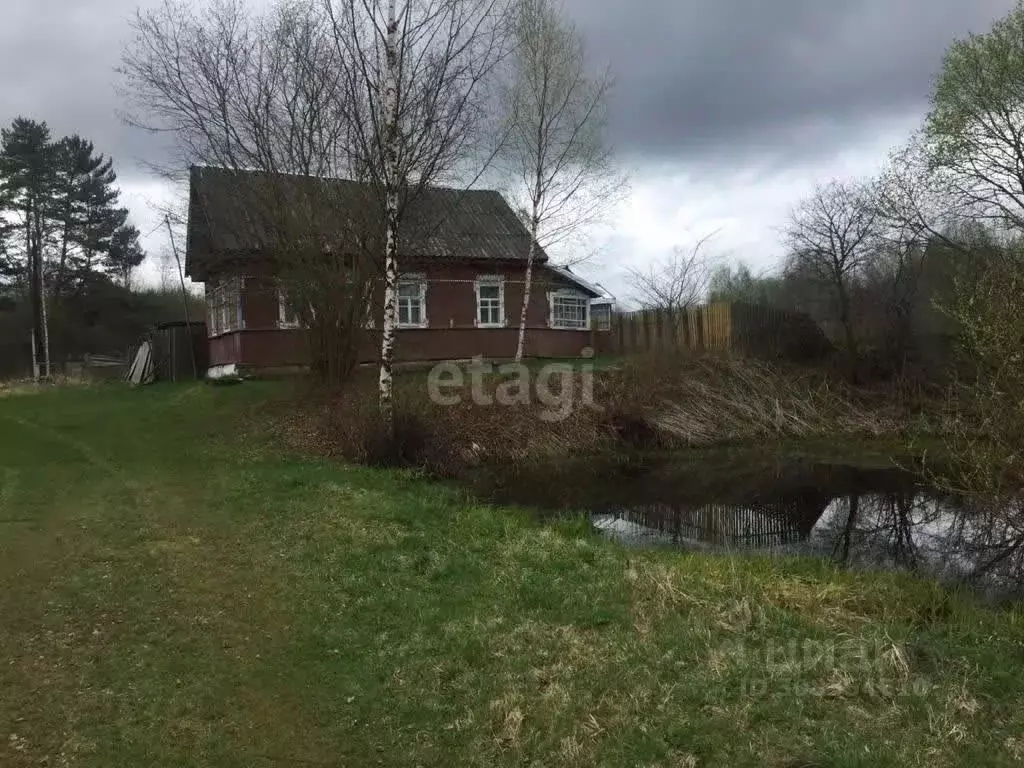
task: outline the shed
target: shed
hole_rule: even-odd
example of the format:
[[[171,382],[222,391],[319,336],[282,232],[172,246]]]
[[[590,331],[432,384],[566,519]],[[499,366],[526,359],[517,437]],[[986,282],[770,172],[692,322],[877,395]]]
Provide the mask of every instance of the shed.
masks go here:
[[[175,321],[158,323],[151,334],[153,362],[156,378],[165,381],[187,381],[201,379],[205,376],[208,365],[207,329],[205,322],[196,322]]]

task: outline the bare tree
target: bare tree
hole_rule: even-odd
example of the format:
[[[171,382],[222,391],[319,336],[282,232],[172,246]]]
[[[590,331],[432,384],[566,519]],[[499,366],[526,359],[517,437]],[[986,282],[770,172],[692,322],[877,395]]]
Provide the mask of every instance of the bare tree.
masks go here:
[[[236,203],[240,231],[262,251],[276,256],[297,306],[314,324],[333,324],[334,331],[363,327],[366,302],[378,277],[383,277],[385,305],[381,347],[380,405],[386,423],[392,424],[391,374],[396,318],[398,263],[406,210],[429,185],[472,176],[480,146],[489,79],[506,52],[505,0],[307,0],[279,3],[262,15],[248,11],[241,0],[213,0],[198,17],[184,4],[169,0],[160,8],[137,16],[135,40],[125,53],[122,70],[135,107],[135,123],[174,135],[181,162],[213,165],[245,175],[245,195]],[[322,179],[352,179],[360,184],[322,183]]]
[[[960,220],[955,201],[946,183],[945,175],[930,164],[922,138],[917,134],[905,145],[892,153],[885,168],[872,187],[870,192],[877,218],[878,237],[865,271],[868,290],[880,300],[885,322],[885,343],[892,362],[902,367],[913,340],[913,317],[922,300],[922,283],[928,251],[937,244],[958,251],[967,252],[962,240],[951,236]]]
[[[203,166],[197,173],[209,175],[226,207],[220,225],[239,244],[275,262],[279,288],[301,312],[309,330],[314,367],[334,382],[354,366],[354,351],[371,282],[368,270],[356,271],[341,256],[373,238],[374,214],[363,206],[350,206],[343,216],[331,215],[353,201],[343,186],[308,182],[309,178],[346,176],[353,162],[345,140],[347,127],[337,72],[341,66],[330,20],[318,5],[286,2],[256,14],[238,0],[213,0],[198,12],[183,3],[172,0],[137,15],[134,21],[135,39],[125,50],[121,69],[136,125],[173,136],[174,155],[168,166],[155,169],[172,180],[182,181],[181,169],[193,164]]]
[[[348,133],[346,139],[354,153],[355,177],[371,185],[382,204],[384,239],[384,316],[381,342],[379,390],[381,412],[385,425],[393,424],[392,369],[397,311],[398,267],[404,221],[410,205],[429,185],[474,174],[467,166],[485,167],[494,156],[481,149],[490,100],[489,86],[497,68],[508,52],[508,0],[387,0],[385,9],[381,0],[327,0],[340,58],[345,64],[343,75]]]
[[[558,0],[518,0],[514,18],[515,46],[511,79],[505,100],[509,107],[509,136],[502,150],[518,189],[515,196],[525,214],[531,237],[526,267],[516,355],[517,363],[523,357],[536,248],[553,246],[598,221],[619,196],[626,180],[614,171],[611,152],[604,140],[606,99],[612,81],[608,72],[593,76],[588,73],[584,49],[578,32],[564,17]]]
[[[859,183],[834,181],[827,185],[820,186],[792,211],[785,235],[789,247],[791,267],[802,270],[829,286],[834,291],[847,350],[852,360],[857,356],[857,340],[851,309],[851,284],[855,276],[869,260],[879,232],[879,217],[869,187]]]
[[[936,241],[954,249],[960,249],[963,244],[951,234],[973,219],[974,209],[959,196],[949,172],[933,163],[928,137],[919,133],[913,136],[908,143],[891,153],[882,172],[874,184],[871,191],[879,221],[887,240],[920,245]]]
[[[689,250],[677,247],[670,256],[643,269],[630,268],[627,272],[627,279],[633,291],[633,300],[645,308],[666,310],[674,315],[702,302],[707,294],[711,276],[711,260],[705,252],[705,247],[717,235],[717,231],[703,237]]]

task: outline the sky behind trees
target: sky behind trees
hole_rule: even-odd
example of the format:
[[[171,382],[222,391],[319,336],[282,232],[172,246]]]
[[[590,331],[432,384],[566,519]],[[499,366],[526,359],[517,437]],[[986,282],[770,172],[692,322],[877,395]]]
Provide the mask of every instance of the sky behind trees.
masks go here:
[[[623,0],[565,0],[566,8],[584,35],[593,63],[610,65],[617,83],[610,104],[610,138],[632,179],[632,193],[614,215],[613,227],[600,235],[601,252],[586,271],[617,292],[620,261],[635,264],[660,256],[677,244],[687,246],[717,228],[716,250],[760,269],[774,265],[783,251],[778,229],[790,207],[817,182],[836,176],[870,173],[922,121],[932,80],[951,41],[970,32],[983,32],[1014,6],[1013,0],[847,0],[838,3],[815,0],[644,0],[643,5]],[[115,68],[130,31],[127,22],[140,0],[11,0],[0,30],[0,123],[21,114],[48,122],[55,134],[80,133],[114,159],[134,222],[146,235],[159,223],[146,201],[167,199],[171,192],[146,172],[145,161],[163,158],[162,139],[123,125]],[[143,243],[151,254],[167,249],[166,235],[158,229]]]

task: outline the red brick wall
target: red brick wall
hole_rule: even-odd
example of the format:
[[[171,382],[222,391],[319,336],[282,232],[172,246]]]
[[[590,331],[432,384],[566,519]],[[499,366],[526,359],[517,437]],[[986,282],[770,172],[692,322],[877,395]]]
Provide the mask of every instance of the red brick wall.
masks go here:
[[[403,267],[403,272],[425,274],[428,329],[399,329],[396,341],[396,360],[402,362],[425,360],[466,359],[479,355],[493,359],[514,358],[524,283],[525,267],[512,264],[410,265]],[[278,329],[278,293],[273,277],[250,276],[245,279],[242,297],[244,329],[211,339],[211,365],[238,363],[258,367],[299,365],[308,362],[308,348],[303,330]],[[557,275],[541,267],[535,270],[527,321],[526,357],[578,357],[586,347],[593,348],[597,342],[594,332],[557,330],[548,328],[548,291],[572,286]],[[475,327],[476,311],[475,281],[482,275],[500,275],[504,277],[504,306],[506,329],[483,329]],[[361,363],[378,359],[379,332],[368,330],[361,348]],[[379,307],[383,304],[382,287],[374,304]],[[382,318],[375,318],[378,328]]]

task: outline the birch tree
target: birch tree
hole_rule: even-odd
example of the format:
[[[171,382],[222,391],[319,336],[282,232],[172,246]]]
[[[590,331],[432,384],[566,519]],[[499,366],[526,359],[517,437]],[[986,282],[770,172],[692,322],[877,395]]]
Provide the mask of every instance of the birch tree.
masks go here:
[[[514,15],[515,50],[506,98],[510,110],[509,133],[504,153],[526,215],[531,236],[525,271],[523,301],[519,316],[516,362],[521,361],[524,353],[527,317],[537,248],[553,246],[600,220],[622,191],[625,180],[614,171],[611,151],[604,141],[607,96],[612,83],[608,71],[594,75],[589,72],[582,40],[573,25],[564,18],[559,0],[518,0]]]
[[[382,419],[387,430],[393,426],[392,372],[397,321],[397,286],[406,210],[427,187],[440,183],[471,184],[495,156],[486,141],[489,108],[493,106],[493,80],[509,49],[508,0],[385,0],[327,0],[342,68],[346,124],[354,177],[368,185],[381,205],[384,234],[383,264],[384,310],[380,355],[379,398]]]
[[[397,284],[406,212],[426,187],[438,184],[470,185],[490,158],[483,129],[493,97],[492,79],[508,48],[507,0],[304,0],[278,3],[259,15],[237,0],[213,0],[197,13],[187,5],[169,0],[162,7],[141,13],[135,21],[136,38],[124,54],[122,70],[133,105],[133,123],[174,136],[178,168],[194,162],[245,172],[266,171],[265,199],[245,201],[272,239],[267,245],[281,254],[280,263],[306,264],[305,290],[312,293],[329,273],[331,255],[351,254],[385,288],[379,384],[383,422],[392,424],[392,367],[397,316]],[[358,196],[331,194],[342,186],[281,181],[283,175],[360,181]],[[363,316],[364,307],[349,300],[350,311]]]

